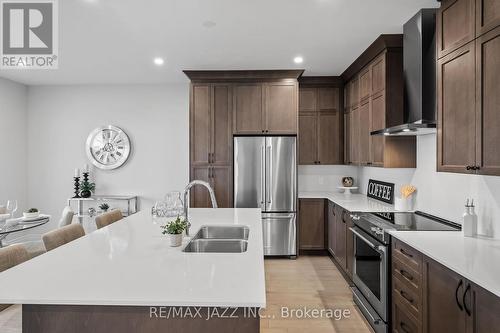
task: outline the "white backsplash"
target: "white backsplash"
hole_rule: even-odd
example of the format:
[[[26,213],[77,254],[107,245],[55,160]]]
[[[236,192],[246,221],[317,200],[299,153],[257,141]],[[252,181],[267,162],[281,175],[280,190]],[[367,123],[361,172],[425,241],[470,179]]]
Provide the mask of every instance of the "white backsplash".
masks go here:
[[[492,236],[500,240],[500,177],[445,173],[437,173],[436,168],[436,134],[417,137],[417,169],[388,169],[368,167],[333,166],[299,166],[299,190],[317,191],[334,190],[339,186],[342,176],[353,176],[356,184],[360,184],[360,193],[366,193],[368,179],[374,179],[394,183],[398,194],[402,184],[412,184],[417,187],[416,200],[416,209],[456,222],[461,223],[461,219],[464,209],[464,205],[467,198],[474,198],[479,221],[478,226],[478,232],[483,235]]]

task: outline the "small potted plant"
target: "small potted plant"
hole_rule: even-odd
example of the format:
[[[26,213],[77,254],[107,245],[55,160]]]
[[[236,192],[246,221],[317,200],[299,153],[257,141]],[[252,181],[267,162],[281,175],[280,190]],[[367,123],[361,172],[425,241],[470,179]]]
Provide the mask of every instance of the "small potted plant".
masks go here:
[[[82,181],[80,184],[80,191],[81,189],[80,196],[83,198],[90,198],[92,194],[95,190],[95,183],[90,182],[86,181]]]
[[[161,227],[163,229],[162,233],[169,236],[170,242],[170,246],[175,247],[179,247],[182,243],[182,241],[183,233],[186,227],[186,223],[185,220],[178,216],[175,220],[172,221]]]
[[[39,212],[37,208],[32,208],[25,212],[23,212],[24,219],[25,218],[29,219],[31,218],[35,218],[39,216]]]
[[[99,205],[99,207],[103,212],[107,212],[110,207],[109,206],[107,203],[101,203],[103,204]]]

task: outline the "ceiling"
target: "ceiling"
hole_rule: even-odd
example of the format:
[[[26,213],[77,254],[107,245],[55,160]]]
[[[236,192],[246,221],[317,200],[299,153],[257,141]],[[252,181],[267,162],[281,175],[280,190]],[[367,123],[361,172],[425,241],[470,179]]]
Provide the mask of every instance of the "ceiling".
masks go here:
[[[183,82],[188,81],[181,71],[185,69],[282,69],[305,68],[305,75],[340,75],[363,50],[379,35],[385,33],[401,33],[403,24],[422,7],[438,7],[437,0],[140,0],[59,0],[59,70],[0,70],[0,76],[29,85],[62,84],[133,84]],[[156,66],[153,62],[154,57],[162,57],[166,60],[163,66]],[[301,55],[304,60],[302,64],[295,64],[293,58]]]

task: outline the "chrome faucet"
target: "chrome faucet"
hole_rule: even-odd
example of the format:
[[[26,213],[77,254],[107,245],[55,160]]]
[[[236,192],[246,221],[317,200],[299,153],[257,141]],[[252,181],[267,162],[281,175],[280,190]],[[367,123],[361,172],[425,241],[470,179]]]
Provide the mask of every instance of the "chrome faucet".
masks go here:
[[[207,188],[207,191],[208,189],[211,200],[212,206],[214,208],[218,208],[214,191],[208,182],[207,182],[200,180],[193,180],[193,181],[189,183],[186,187],[184,191],[184,202],[183,200],[184,208],[184,212],[185,220],[187,224],[186,229],[186,236],[189,236],[189,231],[191,224],[189,221],[188,216],[188,196],[192,187],[196,185],[201,185]]]

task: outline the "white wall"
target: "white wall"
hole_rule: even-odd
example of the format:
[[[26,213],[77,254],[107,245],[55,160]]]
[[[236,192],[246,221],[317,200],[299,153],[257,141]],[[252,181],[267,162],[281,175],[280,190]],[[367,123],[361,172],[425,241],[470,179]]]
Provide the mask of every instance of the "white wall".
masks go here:
[[[18,200],[18,214],[27,208],[26,154],[27,142],[27,131],[26,127],[27,119],[27,87],[6,79],[0,78],[0,205],[5,205],[7,200],[11,199]]]
[[[303,165],[298,166],[298,185],[299,191],[329,191],[336,190],[341,184],[342,177],[349,176],[354,178],[355,182],[355,186],[357,186],[358,172],[358,167],[346,166],[337,165],[339,166],[323,165],[319,166]]]
[[[82,86],[30,86],[28,96],[28,176],[28,189],[30,205],[35,206],[54,216],[53,221],[57,220],[68,198],[73,195],[73,173],[75,168],[82,167],[84,163],[89,163],[85,153],[85,143],[88,135],[96,127],[111,124],[120,127],[129,135],[132,145],[132,152],[127,163],[119,169],[108,171],[93,169],[91,173],[96,183],[96,194],[135,194],[141,197],[140,209],[149,209],[155,200],[162,198],[166,192],[173,190],[182,190],[188,181],[188,128],[189,84],[166,85]]]
[[[417,169],[387,169],[368,167],[360,167],[357,171],[357,183],[361,185],[361,192],[366,193],[368,179],[375,179],[395,183],[398,194],[402,184],[411,184],[417,186],[416,209],[460,223],[466,199],[474,198],[479,219],[479,233],[500,239],[500,177],[444,173],[437,173],[436,168],[436,135],[426,135],[417,137]],[[333,184],[328,184],[329,190],[335,190],[339,183],[337,175],[344,172],[343,167],[331,167],[328,175],[317,175],[312,179],[307,179],[308,190],[325,190],[324,186],[316,185],[321,177],[334,179]],[[312,170],[307,170],[307,174],[321,173],[320,167],[311,166]],[[299,167],[299,181],[304,178],[303,169]]]

